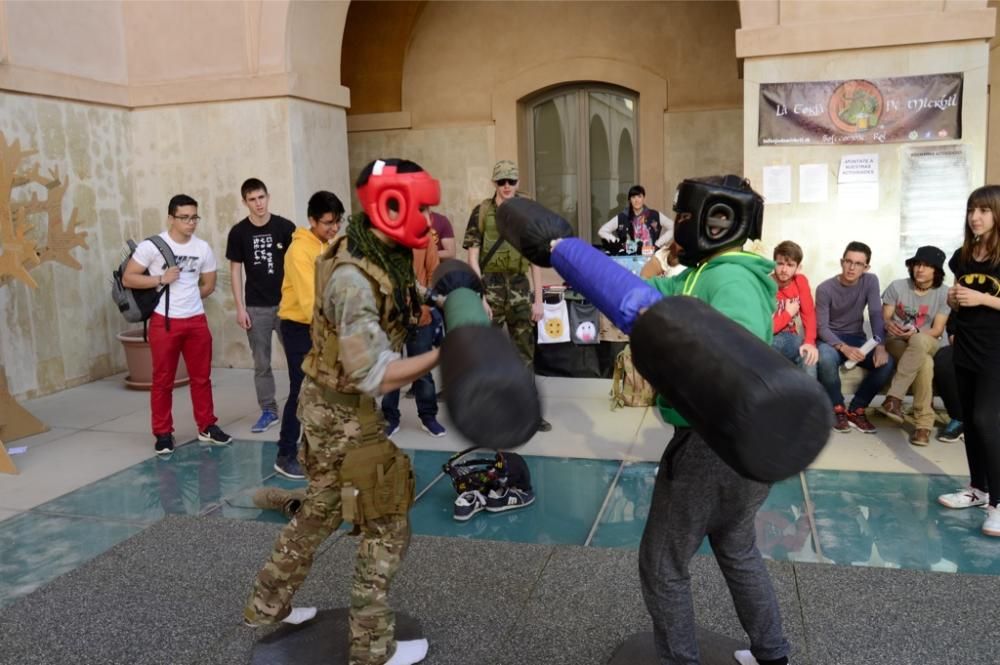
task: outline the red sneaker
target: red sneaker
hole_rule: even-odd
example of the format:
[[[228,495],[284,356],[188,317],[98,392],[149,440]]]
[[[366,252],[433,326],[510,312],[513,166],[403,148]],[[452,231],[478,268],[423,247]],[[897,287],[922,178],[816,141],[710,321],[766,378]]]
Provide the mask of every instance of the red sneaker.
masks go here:
[[[864,408],[860,407],[846,413],[849,425],[866,434],[872,434],[877,431],[876,427],[867,419]]]
[[[846,433],[850,431],[850,425],[848,421],[847,412],[843,405],[837,405],[834,409],[835,422],[833,428],[836,432]]]

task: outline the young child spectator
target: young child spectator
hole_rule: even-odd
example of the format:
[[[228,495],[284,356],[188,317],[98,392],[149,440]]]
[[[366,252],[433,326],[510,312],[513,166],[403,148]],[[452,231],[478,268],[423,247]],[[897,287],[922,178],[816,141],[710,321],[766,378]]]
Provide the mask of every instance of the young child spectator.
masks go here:
[[[949,309],[946,301],[947,291],[943,286],[945,253],[935,246],[922,246],[905,263],[911,277],[892,281],[882,295],[884,319],[888,336],[886,348],[898,364],[884,403],[877,409],[893,421],[903,424],[902,400],[911,386],[913,391],[913,412],[916,424],[909,443],[921,446],[929,445],[935,414],[932,406],[934,357],[940,347],[940,339],[945,330]]]
[[[772,277],[777,284],[777,308],[773,317],[773,339],[771,344],[773,348],[812,376],[816,377],[816,366],[819,357],[816,345],[816,312],[807,277],[798,272],[803,258],[803,251],[797,243],[787,240],[778,244],[773,253],[775,267]],[[797,315],[803,325],[801,331],[796,322]]]
[[[875,433],[876,429],[867,418],[865,410],[879,390],[887,383],[894,370],[894,363],[882,342],[885,336],[878,277],[868,272],[872,250],[864,243],[853,241],[847,245],[841,260],[841,273],[822,282],[816,291],[817,327],[820,340],[818,378],[826,390],[833,406],[835,418],[834,430],[847,433],[853,427],[864,433]],[[869,370],[846,409],[841,391],[840,368],[848,359]],[[859,349],[868,341],[864,329],[864,313],[867,307],[872,336],[879,343],[866,354]]]
[[[954,312],[956,333],[953,359],[964,420],[965,443],[970,473],[970,484],[964,490],[939,496],[939,502],[950,509],[987,505],[987,517],[981,529],[988,536],[1000,537],[1000,239],[996,222],[1000,219],[1000,186],[988,185],[972,191],[968,200],[967,217],[963,246],[950,258],[949,267],[955,275],[955,285],[948,290],[948,303]]]
[[[168,292],[160,300],[149,322],[148,335],[153,367],[152,386],[150,396],[152,429],[155,439],[155,453],[168,456],[174,449],[172,398],[175,377],[179,359],[183,355],[190,377],[190,393],[199,440],[218,445],[229,444],[233,439],[216,425],[211,382],[212,338],[202,300],[214,292],[217,276],[217,261],[208,243],[194,235],[200,219],[197,202],[189,196],[178,193],[168,203],[168,230],[160,235],[174,253],[177,265],[167,269],[158,248],[148,239],[140,243],[126,266],[121,283],[128,288],[168,288]]]

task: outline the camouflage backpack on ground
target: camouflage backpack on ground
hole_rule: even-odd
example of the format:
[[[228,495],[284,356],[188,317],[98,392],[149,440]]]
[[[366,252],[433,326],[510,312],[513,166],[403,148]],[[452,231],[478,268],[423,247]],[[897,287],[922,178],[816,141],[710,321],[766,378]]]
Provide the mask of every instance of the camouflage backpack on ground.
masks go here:
[[[636,370],[632,361],[631,346],[626,346],[618,355],[616,359],[612,382],[611,397],[611,406],[612,410],[625,406],[634,407],[645,407],[650,406],[654,403],[655,393],[651,385]]]

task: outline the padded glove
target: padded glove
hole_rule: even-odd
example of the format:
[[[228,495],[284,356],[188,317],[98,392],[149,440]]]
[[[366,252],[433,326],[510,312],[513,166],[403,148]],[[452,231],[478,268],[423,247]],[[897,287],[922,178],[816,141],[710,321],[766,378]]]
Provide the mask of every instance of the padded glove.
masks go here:
[[[567,221],[535,201],[524,198],[515,198],[502,203],[497,210],[497,224],[500,235],[534,265],[551,268],[551,253],[552,241],[576,236],[574,230]]]

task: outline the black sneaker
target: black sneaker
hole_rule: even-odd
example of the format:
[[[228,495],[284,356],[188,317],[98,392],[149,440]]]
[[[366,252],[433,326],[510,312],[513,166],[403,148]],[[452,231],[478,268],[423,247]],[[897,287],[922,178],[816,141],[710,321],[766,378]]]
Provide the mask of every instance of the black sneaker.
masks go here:
[[[542,432],[548,432],[552,430],[552,426],[549,422],[544,419],[541,419],[537,431]]]
[[[411,388],[407,390],[404,394],[404,398],[407,399],[415,399],[415,393],[413,388],[411,386]]]
[[[532,504],[535,500],[535,496],[533,492],[515,488],[506,488],[501,490],[491,490],[487,496],[486,501],[486,510],[490,512],[501,512],[525,507]]]
[[[198,433],[198,438],[200,441],[207,442],[214,445],[225,445],[231,443],[232,437],[223,431],[215,424],[209,426],[203,431]]]
[[[175,442],[173,434],[165,434],[161,435],[156,435],[156,440],[154,450],[157,455],[170,455],[174,450],[174,444]]]
[[[304,479],[305,475],[296,457],[292,456],[278,456],[273,467],[278,474],[290,479]]]

